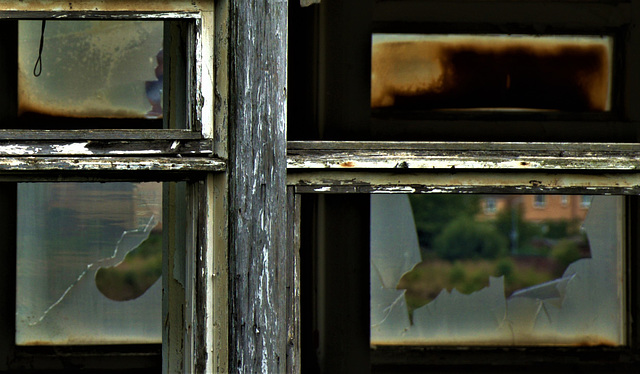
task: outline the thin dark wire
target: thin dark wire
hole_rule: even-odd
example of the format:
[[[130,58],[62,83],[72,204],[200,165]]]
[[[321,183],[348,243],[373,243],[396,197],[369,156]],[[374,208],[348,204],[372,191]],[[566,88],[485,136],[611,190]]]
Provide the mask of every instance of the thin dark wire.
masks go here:
[[[38,58],[35,64],[34,68],[33,73],[35,77],[39,77],[41,75],[42,69],[42,55],[44,39],[44,34],[45,30],[46,20],[42,20],[41,36],[40,41]]]

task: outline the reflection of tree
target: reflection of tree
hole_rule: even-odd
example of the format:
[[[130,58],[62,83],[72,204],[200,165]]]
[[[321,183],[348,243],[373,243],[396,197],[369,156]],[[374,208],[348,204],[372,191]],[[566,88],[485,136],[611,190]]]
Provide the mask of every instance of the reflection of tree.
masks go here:
[[[162,236],[160,231],[153,230],[145,241],[128,253],[122,262],[112,267],[99,268],[95,276],[95,283],[100,292],[110,299],[118,301],[124,301],[134,299],[140,296],[157,281],[162,274]]]
[[[401,278],[397,288],[407,290],[405,295],[410,312],[433,299],[444,289],[450,290],[454,288],[466,295],[489,286],[489,276],[504,276],[505,295],[561,277],[567,266],[578,259],[590,256],[588,244],[580,228],[583,221],[576,218],[547,219],[539,221],[527,220],[522,209],[522,196],[509,196],[507,204],[492,217],[481,217],[481,195],[415,195],[410,198],[422,253],[423,260]]]
[[[428,195],[411,195],[410,200],[412,207],[420,244],[422,249],[432,249],[434,240],[450,222],[460,216],[474,217],[480,210],[480,197],[477,195],[445,195],[430,194]]]
[[[507,245],[508,241],[497,231],[494,225],[486,222],[480,222],[473,220],[473,218],[462,215],[447,224],[439,235],[437,235],[434,241],[434,245],[435,253],[441,258],[447,260],[470,259],[476,259],[480,258],[493,259],[507,255]]]

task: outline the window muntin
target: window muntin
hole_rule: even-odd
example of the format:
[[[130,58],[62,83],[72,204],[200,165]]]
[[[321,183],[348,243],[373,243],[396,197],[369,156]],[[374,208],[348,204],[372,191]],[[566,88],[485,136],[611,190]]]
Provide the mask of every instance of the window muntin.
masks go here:
[[[82,19],[125,20],[145,19],[164,22],[164,61],[171,70],[165,69],[165,111],[164,118],[155,120],[137,119],[65,118],[58,121],[37,121],[23,127],[15,121],[17,105],[3,105],[2,119],[8,118],[1,134],[13,150],[13,165],[27,165],[22,162],[30,158],[35,172],[30,173],[21,168],[14,174],[3,164],[4,175],[12,181],[143,181],[156,180],[191,181],[182,205],[198,206],[178,220],[169,217],[167,224],[175,229],[179,227],[188,231],[168,241],[170,255],[164,258],[165,269],[173,282],[163,285],[166,292],[161,309],[163,326],[174,326],[173,332],[182,331],[181,326],[205,320],[205,316],[197,312],[205,299],[200,289],[209,285],[202,282],[196,285],[197,273],[205,277],[209,269],[208,261],[192,263],[184,258],[205,248],[210,249],[212,241],[204,228],[214,224],[207,195],[200,192],[211,184],[208,173],[224,171],[224,167],[215,170],[205,166],[215,159],[210,157],[213,141],[209,135],[214,133],[212,96],[214,91],[200,87],[213,87],[212,60],[204,56],[212,56],[213,45],[206,42],[213,39],[213,10],[209,3],[180,1],[112,3],[94,2],[25,2],[2,1],[2,21],[5,38],[10,34],[6,57],[11,53],[8,65],[17,64],[17,23],[16,19],[56,18],[71,22]],[[5,282],[9,285],[4,304],[12,311],[1,315],[6,329],[0,345],[0,354],[3,358],[0,369],[41,368],[45,369],[77,367],[103,369],[160,368],[161,364],[170,371],[193,371],[192,367],[206,361],[207,367],[211,365],[200,346],[208,343],[194,333],[184,332],[168,336],[167,329],[162,329],[163,348],[172,353],[161,356],[159,344],[114,345],[95,347],[26,347],[13,345],[15,313],[15,260]],[[168,130],[149,131],[146,122],[159,122]],[[78,143],[95,145],[101,149],[96,152],[79,149]],[[7,240],[7,247],[15,249],[15,229]],[[0,79],[17,79],[17,67]],[[226,213],[222,207],[216,215],[215,223],[223,221]],[[159,151],[150,145],[159,141],[169,143]],[[8,88],[5,93],[15,102],[14,90]],[[221,123],[216,134],[225,134],[225,125]],[[191,294],[185,307],[184,288]],[[79,167],[65,168],[66,159]],[[59,129],[89,129],[85,131],[54,131]],[[107,144],[114,147],[113,151],[100,147]],[[196,143],[196,152],[187,151]],[[175,206],[168,204],[165,209],[175,210]],[[50,162],[53,167],[37,167]],[[43,148],[33,143],[48,143]],[[103,353],[113,358],[104,361]],[[10,206],[15,199],[4,202]],[[42,151],[54,148],[54,152]]]
[[[429,204],[431,195],[418,196],[414,201],[414,214],[428,218],[414,220],[408,198],[404,196],[371,196],[371,345],[378,345],[542,345],[605,345],[618,346],[626,344],[624,265],[624,211],[621,197],[597,196],[583,225],[579,222],[585,212],[576,211],[576,217],[556,219],[553,211],[549,213],[546,221],[527,219],[526,205],[520,204],[525,196],[504,195],[512,204],[504,205],[522,210],[503,211],[502,223],[511,224],[510,231],[501,226],[499,218],[490,223],[480,211],[478,195],[456,195],[449,206],[459,206],[460,211],[448,211],[440,204]],[[415,225],[420,226],[438,237],[421,240],[422,247],[418,246]],[[427,230],[428,222],[441,223],[448,220],[449,224],[440,230]],[[415,209],[429,206],[442,208],[428,212]],[[582,229],[588,240],[588,252],[579,250],[585,244]],[[468,211],[474,204],[468,203],[469,198],[478,202],[476,211]],[[443,288],[439,291],[426,292],[439,285]],[[464,248],[472,252],[465,256]],[[531,230],[539,230],[536,237]]]

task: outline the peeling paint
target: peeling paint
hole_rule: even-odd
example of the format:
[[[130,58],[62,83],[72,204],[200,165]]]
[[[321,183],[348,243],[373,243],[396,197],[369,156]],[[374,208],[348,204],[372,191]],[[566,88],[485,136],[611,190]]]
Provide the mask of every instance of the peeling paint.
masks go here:
[[[91,155],[94,153],[87,149],[88,142],[79,142],[77,143],[68,144],[62,145],[53,145],[52,148],[55,152],[66,154],[76,154],[87,155]]]
[[[405,186],[399,186],[397,187],[382,187],[379,189],[375,189],[371,192],[375,194],[394,193],[413,193],[417,191],[414,188]]]

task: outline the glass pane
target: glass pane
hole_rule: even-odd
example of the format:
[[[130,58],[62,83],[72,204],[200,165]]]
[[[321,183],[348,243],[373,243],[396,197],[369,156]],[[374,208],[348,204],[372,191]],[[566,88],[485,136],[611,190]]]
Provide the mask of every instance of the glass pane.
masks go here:
[[[162,263],[162,183],[25,183],[18,186],[16,341],[18,345],[61,344],[104,344],[161,343]]]
[[[163,56],[163,21],[60,21],[48,20],[45,25],[41,63],[41,74],[35,77],[34,70],[40,69],[35,65],[38,60],[42,26],[42,21],[19,21],[19,112],[22,117],[104,118],[119,119],[126,118],[157,119],[162,117]]]
[[[543,207],[536,195],[372,195],[371,201],[371,345],[398,344],[439,345],[535,345],[616,346],[625,344],[624,323],[624,273],[623,269],[624,227],[623,198],[610,196],[583,197],[576,195],[545,195]]]
[[[580,37],[496,35],[426,35],[404,34],[373,34],[372,41],[371,108],[388,108],[408,110],[443,109],[501,110],[549,110],[589,112],[610,110],[611,65],[612,37]]]

